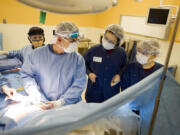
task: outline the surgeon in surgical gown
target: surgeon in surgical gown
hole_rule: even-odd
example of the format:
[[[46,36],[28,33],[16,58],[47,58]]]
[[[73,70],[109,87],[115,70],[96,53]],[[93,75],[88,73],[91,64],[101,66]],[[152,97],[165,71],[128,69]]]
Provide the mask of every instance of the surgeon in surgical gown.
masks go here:
[[[33,105],[42,102],[48,102],[53,104],[51,105],[61,105],[74,104],[81,101],[81,92],[85,89],[86,85],[85,63],[83,57],[76,52],[75,53],[76,48],[79,43],[78,37],[79,35],[79,29],[74,23],[70,22],[63,22],[58,24],[56,28],[55,35],[53,38],[53,43],[43,47],[37,48],[28,58],[23,65],[21,71],[21,77],[24,83],[25,90],[32,99]]]

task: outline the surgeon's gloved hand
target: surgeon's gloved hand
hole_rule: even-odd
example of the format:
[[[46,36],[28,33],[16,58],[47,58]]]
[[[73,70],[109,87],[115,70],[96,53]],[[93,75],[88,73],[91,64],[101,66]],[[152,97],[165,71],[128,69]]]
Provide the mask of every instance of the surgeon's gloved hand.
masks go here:
[[[54,108],[54,106],[55,108],[54,103],[50,102],[45,102],[47,103],[41,103],[36,106],[38,106],[43,110],[49,110]]]
[[[94,83],[96,82],[96,75],[94,73],[90,73],[89,75],[89,79]]]
[[[58,99],[60,100],[52,101],[54,103],[55,107],[58,106],[62,106],[66,104],[64,103],[66,103],[64,99]]]
[[[120,75],[116,74],[113,78],[110,85],[112,86],[110,87],[112,87],[119,83],[120,81]]]
[[[7,51],[0,51],[0,55],[9,55],[9,52]]]
[[[63,99],[58,99],[60,100],[46,102],[45,104],[48,104],[53,106],[53,108],[58,106],[62,106],[65,105],[65,100]]]
[[[2,88],[2,92],[6,94],[8,97],[9,98],[10,98],[14,95],[16,94],[16,90],[12,88],[10,88],[6,85],[3,85]]]

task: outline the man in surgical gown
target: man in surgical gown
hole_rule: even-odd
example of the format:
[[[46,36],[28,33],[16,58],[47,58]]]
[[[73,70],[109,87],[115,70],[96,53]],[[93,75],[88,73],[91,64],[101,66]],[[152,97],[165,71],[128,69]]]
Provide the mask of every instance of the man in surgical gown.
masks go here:
[[[126,63],[126,54],[123,48],[119,47],[119,45],[122,40],[124,36],[124,32],[120,25],[113,24],[106,27],[105,33],[102,40],[102,44],[96,45],[92,47],[85,53],[84,57],[86,65],[86,72],[88,76],[88,84],[87,89],[85,94],[85,98],[87,102],[96,102],[100,103],[110,98],[120,92],[120,77],[122,70]]]
[[[132,85],[133,85],[140,81],[155,71],[162,67],[162,65],[156,62],[155,63],[155,58],[159,55],[159,51],[160,47],[159,42],[156,40],[153,39],[149,40],[141,41],[139,46],[137,48],[137,52],[136,56],[137,62],[132,63],[128,65],[122,75],[121,80],[121,89],[124,90]]]
[[[29,29],[28,36],[28,40],[29,40],[31,44],[26,46],[23,48],[19,50],[5,51],[0,51],[0,55],[1,54],[9,55],[7,56],[11,58],[15,57],[17,58],[23,63],[26,58],[31,54],[33,50],[44,45],[45,38],[44,35],[44,30],[42,28],[38,27],[32,27]]]
[[[53,104],[51,105],[60,105],[75,104],[81,100],[81,92],[85,89],[86,85],[85,64],[83,57],[76,52],[75,53],[76,48],[79,43],[78,39],[79,33],[79,29],[74,23],[70,22],[63,22],[56,26],[55,37],[54,35],[53,43],[46,46],[38,48],[34,51],[32,53],[25,62],[22,67],[21,72],[21,77],[24,83],[25,90],[32,99],[33,105],[42,102],[48,102]]]

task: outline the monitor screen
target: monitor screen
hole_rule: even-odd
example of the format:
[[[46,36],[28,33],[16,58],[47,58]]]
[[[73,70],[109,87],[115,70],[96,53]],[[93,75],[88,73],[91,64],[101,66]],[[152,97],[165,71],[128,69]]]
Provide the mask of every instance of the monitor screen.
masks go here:
[[[150,8],[148,18],[147,23],[156,24],[166,25],[168,22],[168,18],[170,10],[168,9],[162,9],[154,8]]]

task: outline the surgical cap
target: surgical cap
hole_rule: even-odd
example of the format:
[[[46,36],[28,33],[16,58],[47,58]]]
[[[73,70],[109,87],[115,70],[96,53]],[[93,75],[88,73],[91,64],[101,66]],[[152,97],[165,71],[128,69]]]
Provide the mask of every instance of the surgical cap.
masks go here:
[[[74,33],[78,33],[79,31],[78,27],[73,23],[71,22],[66,21],[68,22],[63,22],[59,23],[56,27],[55,33],[57,34],[61,34],[68,33],[69,34]]]
[[[105,32],[108,31],[112,32],[115,36],[121,40],[124,38],[124,31],[122,27],[120,25],[116,24],[110,24],[112,25],[108,25],[106,28]]]
[[[153,39],[149,40],[142,41],[140,42],[140,46],[138,47],[141,51],[142,52],[145,54],[159,54],[160,52],[160,46],[158,41]]]
[[[38,27],[31,27],[29,30],[28,34],[29,36],[38,35],[44,35],[44,30],[42,28]]]

